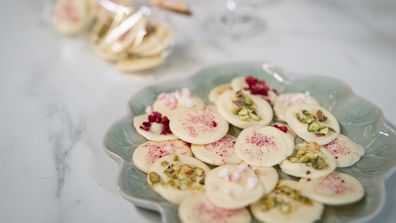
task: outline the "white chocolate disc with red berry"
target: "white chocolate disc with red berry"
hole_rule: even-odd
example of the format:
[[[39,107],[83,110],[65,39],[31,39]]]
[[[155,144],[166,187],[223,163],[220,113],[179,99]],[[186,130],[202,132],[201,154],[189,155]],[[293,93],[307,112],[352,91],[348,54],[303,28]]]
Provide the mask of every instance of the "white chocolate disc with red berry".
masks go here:
[[[289,155],[292,150],[292,145],[287,142],[285,134],[279,130],[273,127],[266,127],[259,128],[255,127],[249,128],[243,130],[238,137],[235,146],[235,151],[238,157],[240,157],[242,160],[251,165],[263,167],[269,167],[278,164],[284,160]]]
[[[158,111],[162,114],[170,116],[179,109],[181,108],[194,109],[202,109],[205,107],[205,103],[199,97],[195,96],[192,95],[189,89],[185,88],[172,92],[166,93],[162,93],[158,95],[156,100],[154,101],[153,106],[154,111]]]
[[[157,123],[151,123],[149,130],[146,130],[142,129],[143,125],[143,123],[148,121],[148,114],[145,114],[134,117],[133,122],[133,124],[137,132],[141,135],[148,140],[155,141],[163,141],[179,139],[172,133],[168,134],[161,134],[162,131],[164,127],[163,124]]]
[[[218,207],[205,196],[206,195],[193,195],[189,197],[182,202],[179,207],[178,212],[180,219],[183,223],[202,223],[206,222],[209,223],[213,222],[230,223],[234,222],[243,223],[251,223],[251,216],[249,212],[246,208],[234,209],[226,209]]]
[[[311,96],[310,96],[308,92],[306,93],[287,93],[279,95],[274,102],[274,112],[278,120],[282,121],[286,121],[286,112],[289,107],[293,105],[300,104],[308,104],[320,106],[317,100]]]
[[[194,144],[208,144],[219,140],[227,134],[229,127],[227,121],[218,113],[216,108],[212,106],[208,106],[204,109],[180,109],[171,116],[170,124],[170,128],[173,133],[179,138],[187,142]]]
[[[264,167],[250,166],[250,167],[254,172],[259,179],[264,189],[264,194],[266,194],[272,191],[276,186],[279,179],[278,173],[275,168],[271,167]]]
[[[270,193],[266,195],[257,202],[253,203],[250,207],[252,213],[255,218],[262,222],[271,223],[310,223],[315,222],[320,219],[324,209],[324,205],[318,202],[302,196],[299,191],[298,184],[296,181],[288,180],[280,180],[276,188]]]
[[[286,155],[289,156],[294,152],[295,142],[294,144],[295,135],[293,130],[288,126],[284,124],[271,124],[271,127],[273,127],[279,130],[283,133],[282,135],[286,144],[289,146],[287,146],[288,150],[286,151]],[[294,134],[294,138],[293,136],[292,134]]]
[[[272,103],[276,100],[277,96],[272,87],[270,86],[264,81],[265,85],[269,88],[267,95],[257,94],[249,89],[249,86],[247,82],[247,79],[252,78],[254,77],[244,76],[234,78],[231,82],[231,85],[233,90],[236,91],[242,90],[247,91],[254,95],[258,96],[262,96],[267,99]],[[264,80],[255,79],[258,81],[262,81]]]
[[[191,147],[192,152],[196,158],[204,162],[209,164],[219,166],[217,165],[230,164],[236,164],[241,163],[242,160],[237,156],[235,152],[234,147],[236,141],[236,137],[227,134],[219,140],[212,143],[207,144],[203,145],[192,144]]]
[[[205,191],[207,196],[211,202],[220,207],[229,209],[242,208],[258,200],[263,195],[264,191],[260,181],[252,169],[250,169],[246,163],[244,163],[237,165],[224,165],[211,170],[206,177],[205,182]]]
[[[289,157],[279,164],[281,171],[289,175],[297,177],[306,177],[315,178],[327,175],[336,169],[336,162],[332,155],[325,149],[320,146],[318,151],[306,153],[298,152],[306,149],[308,144],[304,143],[296,145],[294,154]]]
[[[354,142],[349,138],[344,135],[340,134],[336,139],[327,144],[323,146],[326,150],[332,154],[336,161],[337,167],[348,167],[353,165],[361,159],[361,158],[365,153],[365,152],[364,148],[360,145]]]
[[[136,167],[146,173],[150,171],[151,167],[156,160],[168,155],[179,154],[177,155],[193,156],[190,148],[186,143],[181,140],[170,140],[168,141],[149,141],[144,143],[140,145],[134,150],[132,160]]]
[[[210,169],[207,165],[197,159],[189,156],[177,155],[169,155],[156,160],[152,166],[147,178],[149,184],[154,191],[170,202],[176,204],[180,204],[185,199],[191,195],[203,193],[205,189],[204,186],[205,178]]]
[[[75,34],[81,32],[86,28],[93,17],[93,10],[92,6],[89,1],[85,0],[58,0],[55,4],[52,17],[54,28],[59,32],[63,34]]]
[[[232,88],[230,84],[223,84],[215,87],[211,90],[208,97],[210,102],[215,103],[220,95],[224,92],[228,90],[232,90]]]
[[[286,113],[286,120],[288,124],[294,131],[297,135],[303,139],[308,142],[315,142],[321,145],[327,144],[335,139],[339,135],[340,131],[340,127],[335,117],[328,111],[322,107],[314,105],[301,104],[290,106]]]
[[[274,122],[276,123],[272,123],[271,126],[275,127],[284,132],[287,133],[288,136],[294,141],[296,138],[296,134],[290,126],[284,123],[278,122]]]
[[[248,94],[244,94],[245,96],[250,98],[255,108],[254,107],[255,116],[248,114],[242,113],[243,108],[248,111],[250,110],[247,108],[239,107],[232,101],[237,97],[237,93],[233,91],[226,91],[218,97],[216,104],[219,112],[228,122],[235,126],[243,129],[254,126],[260,126],[266,125],[270,123],[273,117],[273,112],[271,107],[267,101],[261,97],[253,95]],[[239,109],[239,111],[235,111],[235,109]]]
[[[353,203],[358,201],[364,197],[365,191],[363,186],[357,179],[352,176],[339,172],[333,172],[326,176],[318,178],[313,179],[309,178],[301,178],[299,182],[299,188],[301,188],[301,193],[305,196],[323,203],[329,205],[343,205]]]

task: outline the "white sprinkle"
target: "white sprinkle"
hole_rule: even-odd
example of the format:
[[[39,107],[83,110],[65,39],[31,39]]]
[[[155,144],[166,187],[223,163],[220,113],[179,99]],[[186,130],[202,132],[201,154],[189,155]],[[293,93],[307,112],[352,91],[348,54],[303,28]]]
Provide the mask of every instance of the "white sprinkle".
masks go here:
[[[229,173],[228,169],[223,169],[218,172],[218,176],[224,179],[224,180],[228,180],[229,174]]]
[[[247,185],[246,185],[249,190],[251,190],[257,185],[257,181],[258,183],[257,177],[248,177],[247,181]]]

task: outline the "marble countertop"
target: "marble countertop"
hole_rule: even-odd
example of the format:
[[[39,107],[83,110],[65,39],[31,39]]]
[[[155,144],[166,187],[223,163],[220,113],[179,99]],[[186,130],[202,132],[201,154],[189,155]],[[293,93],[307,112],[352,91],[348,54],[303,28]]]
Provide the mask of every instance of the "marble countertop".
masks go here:
[[[43,0],[19,0],[2,3],[0,25],[4,27],[1,35],[0,98],[1,105],[0,114],[0,222],[14,223],[18,222],[53,223],[84,222],[88,223],[109,222],[160,222],[158,215],[135,207],[120,196],[116,188],[117,164],[106,155],[102,144],[103,136],[111,124],[127,114],[127,101],[135,92],[147,84],[188,75],[207,65],[221,62],[270,60],[291,72],[292,77],[307,74],[321,74],[337,77],[350,85],[356,93],[368,99],[383,109],[386,119],[396,124],[396,77],[395,73],[396,49],[396,1],[353,0],[349,1],[309,0],[280,1],[258,9],[256,13],[265,20],[265,30],[259,34],[242,39],[217,38],[207,31],[202,21],[213,10],[209,2],[192,1],[196,13],[194,20],[180,17],[172,17],[173,24],[177,30],[176,44],[168,62],[157,69],[135,75],[120,74],[112,65],[95,56],[86,39],[62,37],[51,31],[39,18]],[[385,206],[372,222],[393,222],[396,217],[396,173],[386,183],[387,196]]]

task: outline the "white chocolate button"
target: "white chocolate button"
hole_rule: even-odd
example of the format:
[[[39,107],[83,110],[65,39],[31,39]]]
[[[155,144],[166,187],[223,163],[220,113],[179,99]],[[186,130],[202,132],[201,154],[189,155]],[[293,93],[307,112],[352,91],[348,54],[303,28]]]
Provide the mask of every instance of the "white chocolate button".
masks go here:
[[[160,141],[173,140],[178,138],[173,134],[167,134],[165,135],[161,134],[162,126],[162,124],[154,123],[153,122],[149,131],[146,131],[140,128],[140,125],[141,127],[144,121],[145,123],[148,119],[148,114],[145,114],[134,117],[133,124],[137,132],[141,135],[148,140],[155,141]]]
[[[63,34],[72,35],[84,31],[85,27],[86,29],[93,17],[93,12],[89,1],[83,0],[58,0],[55,4],[53,14],[52,16],[54,28],[59,32]]]
[[[184,164],[196,168],[201,168],[204,172],[202,180],[203,180],[210,170],[208,166],[200,161],[192,157],[180,155],[170,155],[159,159],[153,164],[151,169],[148,175],[148,182],[153,189],[157,193],[170,202],[175,204],[179,204],[187,197],[191,195],[202,193],[204,192],[204,186],[198,182],[193,182],[194,188],[177,188],[172,186],[167,183],[170,179],[164,172],[168,166],[173,165],[173,166],[178,165],[180,166]],[[157,183],[152,183],[150,179],[150,174],[152,171],[160,176],[161,181]],[[169,165],[163,165],[165,160]],[[196,181],[201,181],[200,179]]]
[[[266,167],[272,166],[278,164],[284,160],[290,153],[293,149],[293,145],[287,142],[286,134],[277,129],[273,127],[265,127],[261,128],[255,127],[251,127],[243,130],[238,137],[235,146],[235,152],[242,160],[251,165],[257,166]]]
[[[286,112],[289,107],[293,105],[300,104],[307,104],[316,105],[320,106],[316,99],[311,96],[307,93],[286,93],[278,96],[274,102],[274,112],[278,120],[282,121],[286,121]]]
[[[336,168],[336,164],[335,160],[331,154],[325,149],[322,147],[320,147],[320,152],[319,154],[324,160],[328,166],[324,169],[318,170],[305,163],[296,162],[292,162],[287,159],[286,159],[281,163],[279,165],[282,171],[283,172],[289,175],[297,177],[306,177],[315,178],[319,177],[324,176],[332,172]],[[304,147],[305,147],[305,143],[302,143],[295,146],[296,152]]]
[[[324,209],[324,207],[321,203],[311,200],[308,204],[303,202],[284,195],[282,195],[282,199],[285,203],[284,204],[275,202],[274,207],[270,208],[263,208],[264,202],[264,198],[276,196],[273,191],[269,194],[259,201],[251,205],[251,209],[253,216],[257,219],[262,222],[271,223],[312,223],[320,219],[321,216]],[[298,192],[298,184],[296,181],[288,180],[280,180],[277,188],[286,186],[289,188]]]
[[[256,105],[256,110],[257,114],[262,120],[257,121],[250,119],[246,121],[240,119],[238,115],[233,113],[234,106],[232,101],[236,93],[232,91],[226,91],[218,97],[216,104],[220,114],[230,123],[235,126],[244,129],[249,127],[262,125],[266,125],[270,123],[273,117],[273,112],[271,107],[268,102],[261,97],[253,95],[249,95],[250,97]]]
[[[340,127],[336,119],[330,112],[323,108],[319,106],[304,104],[298,104],[290,107],[289,108],[286,113],[286,120],[288,124],[294,131],[298,136],[302,138],[308,142],[315,142],[321,145],[327,144],[333,140],[339,135],[340,131]],[[330,131],[329,133],[324,136],[318,136],[314,133],[308,131],[308,124],[300,122],[297,118],[297,113],[301,113],[304,109],[314,115],[320,109],[327,118],[327,120],[319,123],[325,127],[331,127],[335,132]]]
[[[259,179],[263,186],[264,190],[264,194],[266,194],[272,191],[276,186],[279,179],[278,173],[277,172],[275,168],[271,167],[262,167],[252,166],[249,168],[253,169],[254,172]]]
[[[220,139],[225,136],[228,130],[228,124],[224,118],[217,112],[216,108],[212,106],[209,106],[202,110],[200,109],[180,109],[171,116],[170,123],[170,128],[173,133],[179,138],[187,142],[194,144],[208,144],[216,141]]]
[[[180,219],[184,223],[205,223],[203,222],[212,223],[218,222],[221,223],[251,223],[251,217],[249,212],[246,208],[234,209],[227,209],[221,208],[217,206],[213,203],[204,195],[198,194],[200,195],[193,195],[184,200],[180,205],[178,211]]]
[[[232,88],[230,84],[222,84],[217,86],[211,90],[208,97],[210,102],[215,103],[220,95],[224,92],[228,90],[232,90]]]
[[[325,149],[332,154],[336,161],[337,167],[348,167],[353,165],[360,160],[360,159],[365,153],[365,151],[362,146],[354,142],[350,139],[344,135],[340,134],[336,139],[332,141],[328,144],[324,145]]]
[[[216,205],[223,208],[232,209],[245,207],[249,204],[258,200],[263,195],[264,191],[263,187],[252,169],[249,168],[247,164],[244,163],[239,165],[224,165],[211,170],[208,174],[205,181],[205,189],[208,199]]]
[[[335,172],[323,177],[313,179],[309,178],[302,178],[299,183],[299,187],[301,188],[301,193],[305,196],[323,203],[329,205],[343,205],[353,203],[360,200],[364,195],[364,189],[361,183],[355,178],[349,175],[339,172]]]
[[[177,155],[193,156],[189,146],[184,142],[180,140],[171,140],[169,141],[163,141],[159,142],[155,141],[149,141],[142,144],[137,147],[134,151],[132,159],[133,162],[137,168],[147,173],[150,171],[151,167],[156,160],[168,155],[179,154]]]
[[[195,144],[191,145],[191,149],[195,157],[204,162],[212,165],[235,164],[239,164],[242,160],[237,156],[235,152],[234,147],[236,140],[234,136],[229,135],[225,135],[224,137],[219,140],[209,144],[203,145],[197,145]]]

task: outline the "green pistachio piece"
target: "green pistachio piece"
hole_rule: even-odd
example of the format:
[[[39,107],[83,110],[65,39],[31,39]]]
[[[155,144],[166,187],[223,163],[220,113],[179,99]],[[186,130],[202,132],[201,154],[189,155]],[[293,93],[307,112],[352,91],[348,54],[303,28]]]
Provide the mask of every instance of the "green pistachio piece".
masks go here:
[[[154,172],[150,172],[149,175],[149,180],[151,184],[155,184],[159,182],[160,181],[160,177],[159,174],[158,174]]]
[[[291,205],[287,203],[282,203],[279,208],[279,210],[283,213],[289,213],[291,210]]]
[[[240,116],[244,116],[249,114],[249,110],[245,107],[243,107],[243,108],[239,110],[238,115]]]
[[[249,115],[250,118],[256,121],[260,121],[261,120],[261,116],[260,118],[257,114],[254,113],[256,112],[250,112]]]
[[[308,126],[308,131],[311,132],[316,132],[321,129],[321,127],[319,123],[317,122],[311,122]]]
[[[328,167],[328,165],[324,159],[320,156],[317,156],[312,160],[311,165],[314,169],[320,170],[324,169]]]
[[[252,105],[253,104],[253,100],[247,95],[244,95],[244,103],[247,105]]]
[[[316,116],[319,122],[324,122],[328,119],[327,118],[324,114],[322,110],[318,110],[316,113]]]
[[[244,116],[239,116],[240,119],[244,121],[246,121],[250,118],[249,115],[242,115]]]
[[[312,157],[308,155],[304,155],[301,159],[300,162],[303,163],[308,163],[312,161],[314,159]]]

